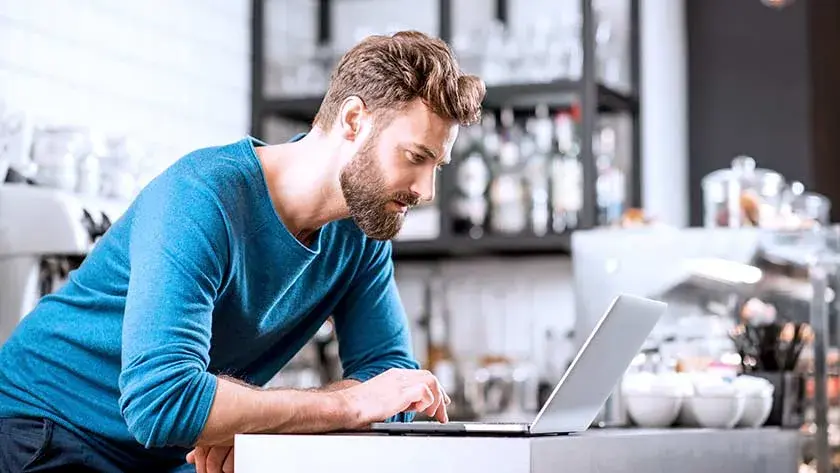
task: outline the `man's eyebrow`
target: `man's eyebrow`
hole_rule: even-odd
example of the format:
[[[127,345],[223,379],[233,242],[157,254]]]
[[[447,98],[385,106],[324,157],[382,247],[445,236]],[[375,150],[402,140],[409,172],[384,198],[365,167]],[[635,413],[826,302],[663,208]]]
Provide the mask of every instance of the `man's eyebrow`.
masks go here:
[[[413,144],[421,153],[425,155],[427,159],[437,161],[438,159],[437,155],[432,149],[425,145],[418,143]],[[440,164],[449,164],[450,158],[448,156],[443,158]]]

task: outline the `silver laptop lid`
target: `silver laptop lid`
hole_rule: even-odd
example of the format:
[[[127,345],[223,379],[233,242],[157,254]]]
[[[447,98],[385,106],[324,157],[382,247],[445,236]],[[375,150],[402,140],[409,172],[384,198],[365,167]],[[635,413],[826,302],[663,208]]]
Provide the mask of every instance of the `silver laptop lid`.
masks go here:
[[[646,339],[666,310],[667,303],[629,295],[620,295],[614,300],[583,344],[564,375],[535,418],[529,430],[533,433],[560,433],[579,432],[588,429],[620,379],[642,347]]]

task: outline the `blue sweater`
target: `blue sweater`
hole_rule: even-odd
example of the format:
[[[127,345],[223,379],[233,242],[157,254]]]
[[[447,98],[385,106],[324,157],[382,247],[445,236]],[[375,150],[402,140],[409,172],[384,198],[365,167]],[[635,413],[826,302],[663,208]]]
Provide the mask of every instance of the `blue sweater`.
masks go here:
[[[218,374],[230,375],[256,385],[265,384],[303,346],[330,315],[334,316],[344,377],[364,381],[392,367],[416,368],[405,314],[395,285],[390,243],[368,239],[350,219],[328,223],[308,248],[289,233],[274,210],[254,147],[263,143],[247,138],[228,145],[197,150],[180,159],[145,188],[122,217],[116,221],[60,291],[44,297],[0,350],[0,416],[39,416],[51,418],[68,429],[105,441],[105,446],[143,458],[182,456],[200,435],[213,402]]]

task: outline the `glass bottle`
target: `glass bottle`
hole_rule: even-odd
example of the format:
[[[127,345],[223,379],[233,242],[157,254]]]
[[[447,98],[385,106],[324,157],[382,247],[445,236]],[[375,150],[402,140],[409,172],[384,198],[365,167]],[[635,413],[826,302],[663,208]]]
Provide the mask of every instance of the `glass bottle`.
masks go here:
[[[499,234],[516,234],[524,231],[527,224],[528,209],[523,178],[521,170],[521,161],[520,148],[521,132],[515,127],[513,111],[509,109],[504,109],[501,114],[502,128],[499,145],[498,164],[497,164],[490,190],[491,212],[491,227],[493,232]]]
[[[620,221],[625,201],[625,177],[623,171],[616,165],[616,132],[611,126],[605,125],[599,130],[595,144],[594,154],[596,158],[596,166],[598,173],[596,184],[598,216],[598,224],[606,226],[615,224]]]
[[[549,200],[550,186],[549,167],[552,144],[552,124],[546,104],[540,104],[535,111],[535,117],[529,120],[526,128],[527,134],[522,146],[526,164],[525,175],[527,180],[530,205],[530,224],[532,233],[538,236],[545,236],[548,232],[550,209]]]
[[[492,114],[488,114],[483,117],[482,127],[470,127],[465,134],[456,141],[455,152],[457,165],[455,173],[456,185],[456,195],[453,201],[454,233],[461,235],[467,235],[472,238],[481,238],[484,234],[488,211],[487,201],[485,196],[490,180],[490,170],[488,157],[496,153],[497,144],[495,138],[495,119]]]
[[[576,129],[573,116],[565,111],[556,115],[554,125],[555,152],[551,160],[552,198],[552,212],[553,232],[562,233],[577,227],[583,198],[583,171],[579,156],[580,148],[576,135]]]

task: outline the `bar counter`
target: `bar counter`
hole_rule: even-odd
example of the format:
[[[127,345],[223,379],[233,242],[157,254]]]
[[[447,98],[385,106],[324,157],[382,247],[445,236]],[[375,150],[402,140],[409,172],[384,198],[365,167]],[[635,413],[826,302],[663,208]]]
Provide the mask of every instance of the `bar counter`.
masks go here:
[[[360,472],[371,473],[491,473],[629,472],[636,473],[796,473],[801,455],[801,435],[796,431],[771,428],[721,430],[682,429],[593,429],[580,434],[544,437],[499,437],[362,434],[303,435],[239,435],[235,441],[235,469],[236,473],[279,472],[334,473]]]

